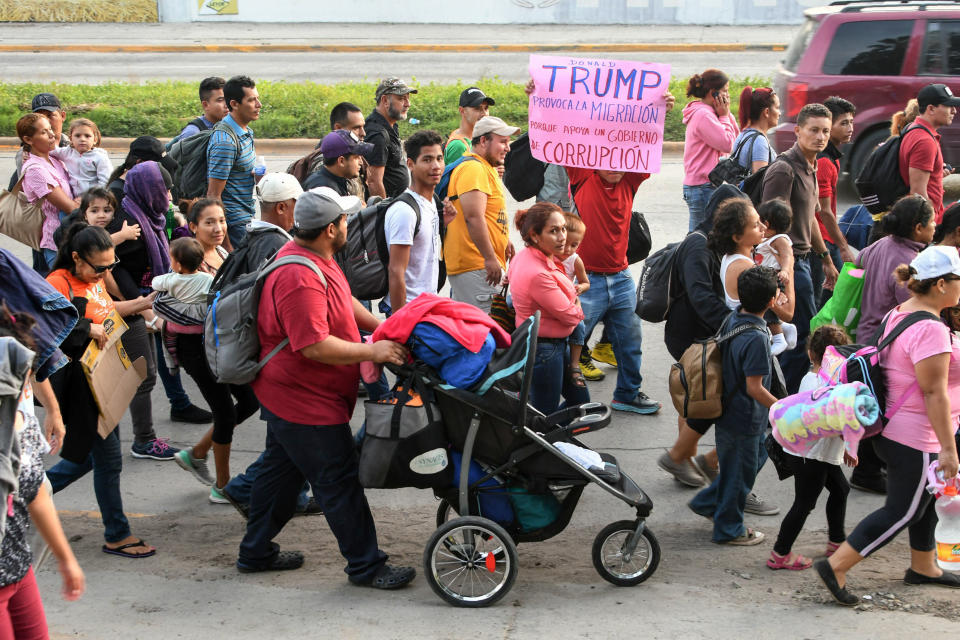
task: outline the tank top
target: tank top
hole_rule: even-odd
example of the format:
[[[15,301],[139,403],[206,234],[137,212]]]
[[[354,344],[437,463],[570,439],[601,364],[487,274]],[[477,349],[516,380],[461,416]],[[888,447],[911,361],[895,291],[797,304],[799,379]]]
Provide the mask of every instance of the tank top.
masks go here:
[[[720,277],[724,290],[725,304],[732,310],[736,310],[740,305],[738,298],[733,298],[728,294],[726,286],[726,273],[729,266],[739,260],[744,260],[751,262],[750,258],[741,254],[727,254],[722,257],[720,268]]]
[[[756,250],[756,261],[758,265],[773,268],[779,271],[783,268],[779,260],[779,255],[772,245],[775,240],[779,238],[786,238],[787,242],[792,246],[792,242],[787,234],[777,234],[757,245]]]

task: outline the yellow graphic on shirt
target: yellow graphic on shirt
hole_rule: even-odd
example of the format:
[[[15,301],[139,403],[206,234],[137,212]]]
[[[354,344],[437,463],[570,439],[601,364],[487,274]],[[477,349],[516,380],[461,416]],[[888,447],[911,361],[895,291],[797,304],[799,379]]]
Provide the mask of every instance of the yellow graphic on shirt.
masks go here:
[[[484,259],[470,237],[464,217],[459,196],[474,190],[484,193],[487,197],[484,215],[489,238],[496,257],[503,267],[506,263],[505,252],[509,234],[508,220],[503,191],[503,187],[496,169],[479,156],[471,152],[464,155],[477,159],[463,161],[452,173],[448,193],[457,199],[452,198],[457,214],[448,226],[444,246],[444,257],[448,274],[455,274],[484,269]]]
[[[239,11],[238,4],[240,0],[197,0],[198,4],[198,11],[199,15],[238,15]]]

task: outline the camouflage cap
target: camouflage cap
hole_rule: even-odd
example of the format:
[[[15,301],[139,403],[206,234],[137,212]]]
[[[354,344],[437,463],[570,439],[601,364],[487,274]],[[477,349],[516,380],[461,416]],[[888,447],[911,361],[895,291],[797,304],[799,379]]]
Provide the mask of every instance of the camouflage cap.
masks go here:
[[[413,93],[414,94],[419,92],[415,89],[410,87],[400,79],[396,77],[388,77],[381,81],[376,90],[375,98],[378,103],[383,95],[391,94],[401,96]]]

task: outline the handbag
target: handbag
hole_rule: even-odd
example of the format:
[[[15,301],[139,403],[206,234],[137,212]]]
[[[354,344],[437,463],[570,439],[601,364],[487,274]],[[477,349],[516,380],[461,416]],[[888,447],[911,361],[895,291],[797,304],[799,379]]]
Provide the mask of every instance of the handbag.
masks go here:
[[[764,446],[769,458],[773,464],[781,481],[786,479],[795,474],[795,468],[796,456],[786,453],[782,446],[776,440],[771,433],[768,433],[764,441]]]
[[[491,301],[491,308],[489,315],[500,327],[510,335],[516,330],[516,314],[515,309],[508,304],[506,298],[509,285],[504,285],[500,292],[493,294]]]
[[[652,239],[650,230],[643,214],[633,210],[631,218],[628,237],[627,258],[628,264],[632,264],[644,260],[650,253],[652,246]]]
[[[41,208],[42,199],[38,199],[35,203],[30,203],[22,190],[22,176],[11,191],[0,189],[0,234],[5,235],[36,250],[40,250],[44,214]]]
[[[425,388],[417,382],[418,378],[413,374],[405,380],[399,381],[390,394],[378,401],[365,401],[366,417],[365,436],[361,446],[359,465],[359,481],[364,488],[398,488],[402,487],[431,488],[449,487],[453,482],[453,467],[450,463],[446,430],[438,406],[427,397]]]
[[[750,144],[749,151],[749,158],[753,158],[753,151],[757,138],[762,134],[758,130],[751,136],[745,136],[729,156],[720,160],[707,176],[714,188],[726,183],[737,185],[751,173],[750,169],[740,164],[738,160],[743,147],[749,140]]]

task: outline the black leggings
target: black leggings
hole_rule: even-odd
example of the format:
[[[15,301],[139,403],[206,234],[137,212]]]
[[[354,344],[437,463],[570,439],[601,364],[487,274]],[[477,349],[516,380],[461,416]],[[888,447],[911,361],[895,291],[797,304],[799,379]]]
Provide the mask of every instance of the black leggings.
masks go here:
[[[176,339],[177,360],[184,369],[196,383],[203,397],[209,405],[214,417],[212,441],[217,444],[231,444],[235,427],[254,414],[259,408],[259,404],[250,385],[229,385],[218,383],[211,373],[205,359],[202,334],[177,334]]]
[[[937,454],[923,452],[885,438],[881,435],[873,438],[876,452],[887,465],[887,494],[884,506],[865,517],[856,527],[848,539],[849,544],[863,556],[868,556],[894,539],[904,528],[908,528],[910,548],[917,551],[932,551],[935,547],[934,531],[937,521],[933,495],[926,491],[927,478],[926,473],[929,464],[938,458]]]
[[[840,466],[816,460],[797,458],[794,463],[795,497],[793,504],[784,518],[773,551],[779,555],[789,554],[808,516],[813,510],[824,487],[828,489],[829,495],[826,504],[829,541],[838,544],[846,539],[844,525],[847,498],[850,488]]]

